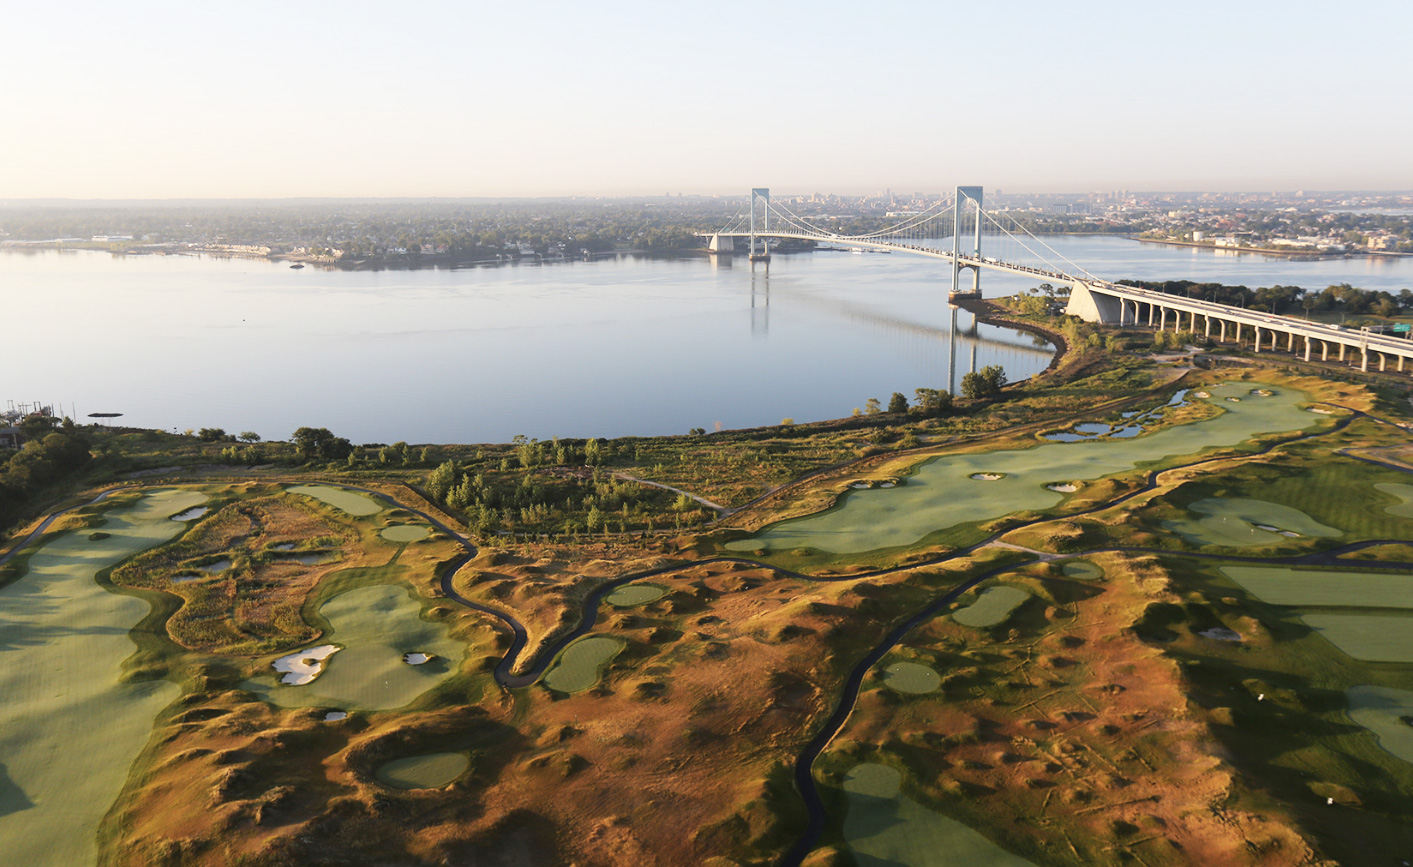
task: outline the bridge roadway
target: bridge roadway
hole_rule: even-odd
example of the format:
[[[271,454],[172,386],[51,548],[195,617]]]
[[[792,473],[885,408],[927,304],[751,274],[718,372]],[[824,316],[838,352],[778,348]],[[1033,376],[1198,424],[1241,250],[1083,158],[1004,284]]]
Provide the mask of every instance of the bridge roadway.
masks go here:
[[[1379,370],[1386,370],[1390,359],[1395,359],[1397,371],[1403,371],[1406,360],[1413,359],[1413,340],[1285,316],[1100,281],[1070,281],[1073,287],[1067,312],[1089,321],[1123,325],[1142,324],[1146,314],[1146,324],[1165,331],[1171,318],[1173,331],[1185,330],[1193,334],[1200,333],[1221,343],[1243,344],[1243,329],[1250,328],[1252,347],[1256,353],[1280,349],[1280,338],[1285,337],[1285,351],[1300,352],[1308,362],[1317,351],[1321,361],[1328,361],[1332,349],[1337,350],[1337,361],[1344,362],[1350,350],[1357,350],[1360,369],[1366,371],[1376,358]]]
[[[1356,351],[1361,370],[1368,371],[1373,360],[1383,372],[1392,358],[1398,371],[1404,371],[1406,361],[1413,360],[1413,340],[1368,332],[1153,291],[980,256],[969,256],[922,245],[814,234],[769,231],[756,233],[757,237],[790,238],[921,255],[957,263],[957,267],[968,267],[1039,278],[1052,283],[1073,286],[1066,312],[1087,321],[1136,326],[1146,316],[1148,325],[1164,331],[1171,317],[1174,332],[1185,330],[1196,335],[1200,319],[1204,336],[1213,337],[1220,343],[1243,344],[1243,330],[1249,328],[1254,352],[1276,351],[1284,335],[1287,352],[1301,352],[1308,362],[1318,352],[1320,361],[1328,361],[1332,349],[1337,352],[1337,361],[1345,362],[1351,350]],[[749,232],[719,233],[720,237],[751,237]],[[1188,328],[1182,328],[1184,316],[1188,317]]]

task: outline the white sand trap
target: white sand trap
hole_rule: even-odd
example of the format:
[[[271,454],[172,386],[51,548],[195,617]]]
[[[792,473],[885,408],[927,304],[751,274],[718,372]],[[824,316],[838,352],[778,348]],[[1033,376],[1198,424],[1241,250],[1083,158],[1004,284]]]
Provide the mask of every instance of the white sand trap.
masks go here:
[[[1206,391],[1197,391],[1193,393],[1193,397],[1204,399],[1211,397],[1210,393]]]
[[[421,665],[431,660],[434,656],[430,654],[419,652],[411,652],[403,654],[403,661],[410,665]]]
[[[170,517],[172,521],[187,522],[192,521],[204,515],[209,511],[208,507],[201,506],[188,509]]]
[[[1273,396],[1274,392],[1268,389],[1262,388],[1258,388],[1256,389],[1252,389],[1249,393],[1254,396],[1265,397]]]
[[[1226,397],[1225,400],[1232,402],[1241,402],[1241,398],[1235,397]]]
[[[1328,408],[1316,406],[1307,408],[1307,411],[1314,413],[1321,414],[1330,415],[1334,413],[1334,411]]]
[[[343,711],[330,711],[324,715],[324,721],[337,721],[345,719],[348,717],[348,713]]]
[[[872,486],[867,482],[854,482],[849,485],[850,488],[857,489],[867,489]]]
[[[1241,635],[1235,631],[1221,627],[1216,627],[1199,632],[1200,636],[1216,640],[1234,642],[1238,642],[1242,640]]]
[[[1078,490],[1078,486],[1072,483],[1062,483],[1060,484],[1052,484],[1045,486],[1050,490],[1063,493],[1071,493]]]
[[[989,472],[981,472],[979,473],[973,473],[968,477],[974,480],[989,481],[1001,480],[1005,474]]]
[[[342,648],[335,645],[322,645],[293,653],[273,661],[273,668],[284,675],[281,679],[282,683],[292,685],[304,685],[312,682],[322,673],[325,661]]]
[[[895,487],[897,483],[893,481],[886,481],[879,484],[879,488],[891,488]]]

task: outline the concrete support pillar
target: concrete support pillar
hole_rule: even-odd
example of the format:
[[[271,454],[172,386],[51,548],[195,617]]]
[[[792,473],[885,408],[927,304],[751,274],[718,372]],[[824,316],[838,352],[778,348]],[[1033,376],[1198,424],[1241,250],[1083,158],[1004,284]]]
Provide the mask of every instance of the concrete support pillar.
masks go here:
[[[1155,306],[1150,301],[1149,305],[1148,322],[1148,326],[1151,327],[1154,325]]]
[[[1341,362],[1345,361],[1346,352],[1347,346],[1343,343],[1339,343],[1339,349],[1338,360]]]
[[[1398,357],[1397,372],[1403,372],[1404,368],[1404,356],[1400,355]]]
[[[1272,330],[1271,333],[1271,351],[1278,351],[1278,344],[1279,332]]]
[[[1234,341],[1239,347],[1241,340],[1242,324],[1239,322],[1234,323],[1235,331]]]
[[[1379,368],[1380,372],[1386,371],[1387,354],[1383,353],[1379,353]]]
[[[1205,324],[1205,337],[1210,339],[1211,333],[1211,329],[1212,321],[1210,316],[1204,316]]]
[[[1189,332],[1195,335],[1197,331],[1196,325],[1197,319],[1197,312],[1191,313],[1190,324]]]
[[[1292,331],[1288,333],[1288,345],[1287,350],[1293,352],[1295,344],[1296,337],[1295,333]]]
[[[1367,372],[1369,360],[1369,353],[1367,349],[1361,349],[1361,371]]]
[[[1328,361],[1329,347],[1329,341],[1321,341],[1322,350],[1321,361]]]
[[[1308,363],[1311,359],[1311,342],[1308,337],[1303,339],[1304,341],[1304,360]]]
[[[1254,329],[1255,334],[1254,341],[1254,351],[1258,354],[1261,350],[1261,346],[1262,338],[1260,326],[1255,326]]]
[[[1220,337],[1219,339],[1221,343],[1227,343],[1226,330],[1226,320],[1219,320],[1220,332]]]

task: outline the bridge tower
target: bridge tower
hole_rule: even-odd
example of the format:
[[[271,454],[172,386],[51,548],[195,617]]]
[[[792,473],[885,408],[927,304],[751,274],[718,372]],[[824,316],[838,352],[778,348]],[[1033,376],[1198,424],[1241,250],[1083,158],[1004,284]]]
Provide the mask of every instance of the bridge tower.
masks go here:
[[[980,298],[980,269],[978,264],[962,263],[960,256],[967,256],[975,260],[980,259],[980,252],[983,208],[983,188],[979,186],[958,186],[955,193],[954,216],[954,229],[952,253],[952,275],[951,298]],[[969,251],[962,250],[963,220],[963,213],[967,200],[975,204],[975,222]],[[962,293],[960,285],[960,277],[961,271],[969,268],[972,272],[972,286],[970,292]]]
[[[769,188],[752,188],[750,198],[750,230],[749,261],[769,260],[769,252],[768,243],[762,239],[762,251],[757,254],[757,209],[759,201],[761,219],[760,232],[769,232],[769,215],[770,193]]]

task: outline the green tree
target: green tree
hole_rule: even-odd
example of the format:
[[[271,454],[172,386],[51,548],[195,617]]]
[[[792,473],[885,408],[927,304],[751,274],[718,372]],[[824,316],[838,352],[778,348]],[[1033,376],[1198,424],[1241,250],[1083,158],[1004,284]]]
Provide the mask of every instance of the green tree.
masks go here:
[[[907,412],[908,408],[908,402],[905,396],[899,392],[893,392],[890,398],[887,411],[893,414],[902,414]]]
[[[238,438],[243,441],[249,443],[255,443],[261,441],[261,437],[257,432],[251,431],[244,431],[239,434]]]
[[[882,412],[882,405],[878,398],[868,398],[865,407],[865,413],[868,415],[875,415]]]
[[[300,427],[293,434],[293,439],[298,455],[305,460],[322,459],[329,460],[346,458],[353,450],[352,444],[345,438],[337,437],[325,428]]]

